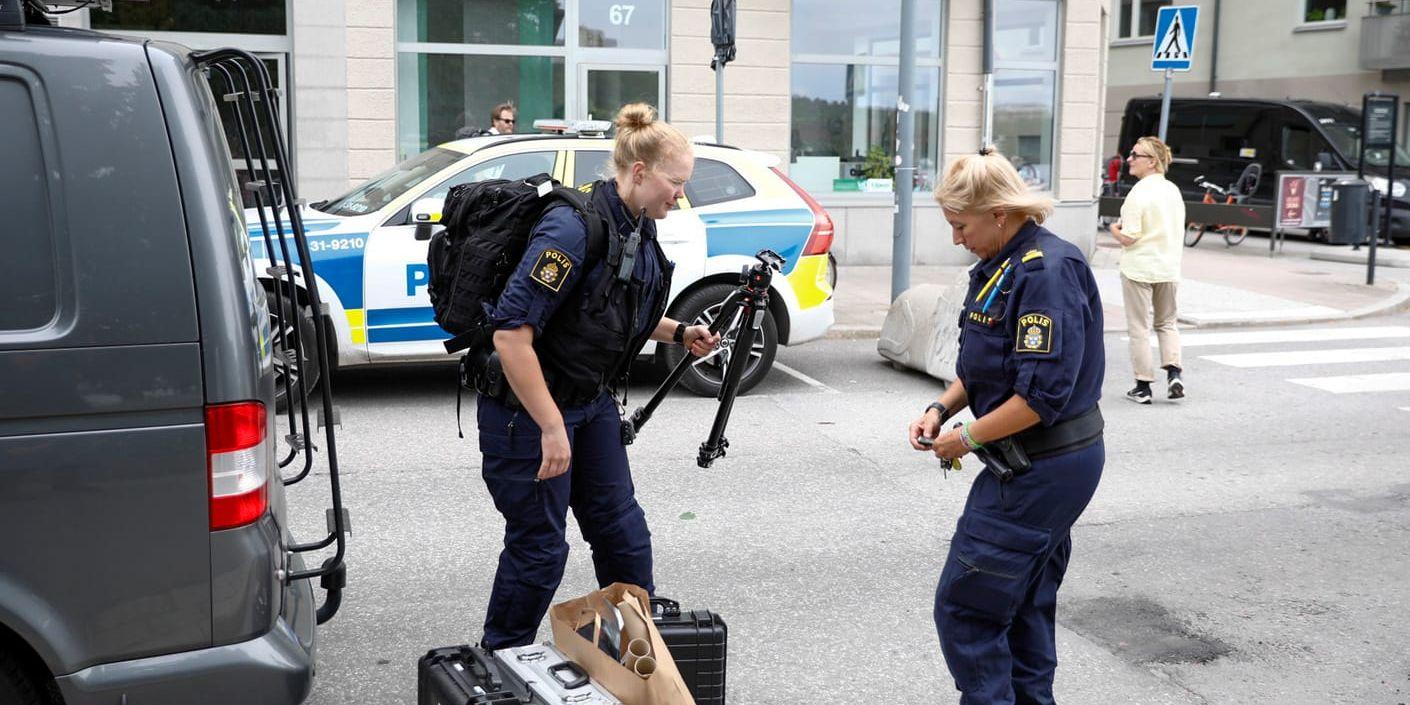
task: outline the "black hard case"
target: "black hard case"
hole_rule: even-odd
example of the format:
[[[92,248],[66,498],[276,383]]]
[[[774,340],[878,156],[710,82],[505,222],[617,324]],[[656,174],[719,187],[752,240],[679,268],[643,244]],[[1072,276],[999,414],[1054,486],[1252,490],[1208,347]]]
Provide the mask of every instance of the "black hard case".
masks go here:
[[[515,691],[506,680],[499,664],[486,652],[476,647],[462,645],[431,650],[418,661],[418,705],[520,705],[537,702],[531,695]]]
[[[655,596],[651,601],[653,621],[697,705],[725,705],[725,695],[727,655],[727,625],[719,615],[707,610],[682,611],[676,601]]]

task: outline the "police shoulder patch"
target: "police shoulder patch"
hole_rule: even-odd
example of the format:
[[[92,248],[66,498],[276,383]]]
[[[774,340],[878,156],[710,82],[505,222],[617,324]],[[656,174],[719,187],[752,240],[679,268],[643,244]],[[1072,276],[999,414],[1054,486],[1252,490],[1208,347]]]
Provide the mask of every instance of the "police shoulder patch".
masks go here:
[[[532,270],[530,276],[536,282],[555,292],[559,291],[571,272],[573,264],[570,258],[564,253],[555,249],[547,249],[541,253]]]
[[[1040,250],[1035,248],[1030,250],[1023,255],[1021,259],[1021,263],[1026,270],[1044,269],[1044,253]]]
[[[1051,318],[1045,315],[1037,313],[1029,313],[1020,316],[1017,323],[1015,352],[1020,353],[1051,353],[1053,330],[1053,322]]]

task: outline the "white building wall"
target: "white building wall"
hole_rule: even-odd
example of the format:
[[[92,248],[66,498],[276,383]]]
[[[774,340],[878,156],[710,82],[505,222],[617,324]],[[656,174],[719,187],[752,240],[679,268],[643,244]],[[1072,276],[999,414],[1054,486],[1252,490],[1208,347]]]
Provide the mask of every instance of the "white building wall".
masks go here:
[[[294,89],[291,113],[293,127],[299,195],[309,201],[330,198],[344,192],[349,181],[348,65],[344,20],[344,0],[301,0],[292,4],[292,67]]]
[[[790,140],[790,0],[737,0],[737,57],[725,67],[724,138],[727,144],[774,154],[787,165]],[[669,0],[671,23],[669,72],[667,77],[668,119],[689,136],[715,135],[716,99],[716,74],[709,67],[714,51],[710,39],[710,0]]]
[[[394,16],[396,0],[349,0],[346,7],[348,172],[349,185],[363,181],[395,164],[395,130],[396,104]]]

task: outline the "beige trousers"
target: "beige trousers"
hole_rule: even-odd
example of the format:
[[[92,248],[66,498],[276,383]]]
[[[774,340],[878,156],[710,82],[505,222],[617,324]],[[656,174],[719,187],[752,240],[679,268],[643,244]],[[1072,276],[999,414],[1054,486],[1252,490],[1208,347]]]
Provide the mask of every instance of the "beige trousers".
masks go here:
[[[1162,367],[1171,366],[1182,367],[1177,318],[1176,298],[1178,282],[1145,283],[1131,280],[1122,275],[1123,299],[1127,322],[1134,376],[1139,381],[1154,381],[1154,371],[1149,340],[1152,306],[1154,313],[1154,326],[1161,355]]]

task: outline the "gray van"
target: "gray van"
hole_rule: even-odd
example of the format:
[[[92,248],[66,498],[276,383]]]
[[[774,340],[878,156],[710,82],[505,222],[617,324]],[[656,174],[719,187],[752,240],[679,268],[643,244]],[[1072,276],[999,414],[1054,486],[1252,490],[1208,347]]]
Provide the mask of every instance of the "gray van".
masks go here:
[[[281,355],[253,265],[229,151],[202,59],[179,46],[117,38],[87,31],[34,26],[43,15],[24,16],[23,0],[0,0],[0,295],[0,704],[301,703],[314,677],[314,623],[336,611],[343,547],[339,512],[336,556],[321,570],[305,570],[300,551],[333,544],[295,545],[289,532],[274,403],[274,357]],[[311,577],[331,588],[325,610],[316,610]]]
[[[1166,137],[1175,159],[1166,176],[1191,200],[1201,200],[1205,191],[1194,183],[1199,175],[1218,185],[1232,184],[1248,164],[1260,163],[1263,176],[1248,203],[1271,206],[1276,196],[1277,171],[1356,171],[1360,156],[1361,110],[1317,101],[1222,98],[1177,98],[1172,100]],[[1364,173],[1380,190],[1393,192],[1392,237],[1398,242],[1410,241],[1410,169],[1410,157],[1402,146],[1396,148],[1397,183],[1386,183],[1390,150],[1367,150]],[[1118,148],[1121,155],[1126,155],[1139,137],[1158,134],[1161,99],[1148,97],[1131,99],[1126,105]],[[1129,173],[1122,173],[1122,192],[1135,182]]]

